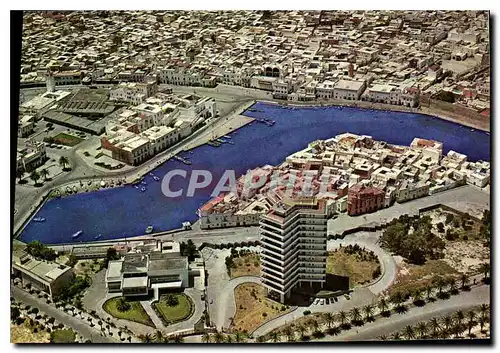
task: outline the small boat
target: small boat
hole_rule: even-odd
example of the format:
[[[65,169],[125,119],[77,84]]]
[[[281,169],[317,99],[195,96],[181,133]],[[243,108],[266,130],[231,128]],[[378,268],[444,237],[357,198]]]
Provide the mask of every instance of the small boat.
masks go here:
[[[215,141],[222,143],[226,143],[226,140],[219,138]]]
[[[193,151],[189,151],[189,154],[193,154],[194,152]]]
[[[78,231],[72,235],[72,239],[74,239],[80,236],[83,232],[84,231],[80,230]]]
[[[472,129],[469,131],[473,132],[476,130]]]
[[[101,234],[97,235],[94,239],[96,240],[99,239],[102,235],[103,234]]]
[[[33,221],[38,222],[44,222],[45,220],[45,218],[41,217],[37,217],[33,218]]]
[[[135,189],[139,189],[139,186],[138,185],[134,185],[134,186]]]
[[[222,136],[227,139],[231,139],[231,136],[227,135]]]
[[[145,186],[144,188],[143,186],[141,189],[141,192],[145,192],[146,190]]]
[[[153,230],[153,227],[154,226],[150,225],[146,228],[145,232],[146,234],[150,234]]]
[[[142,186],[143,185],[147,185],[147,182],[143,180],[144,181],[141,181]]]
[[[229,144],[234,145],[234,142],[232,141],[228,141]]]
[[[486,132],[487,135],[490,135],[490,132]]]
[[[155,176],[154,173],[150,172],[149,175],[153,177]]]
[[[161,179],[157,176],[155,176],[152,178],[156,181],[159,181]]]

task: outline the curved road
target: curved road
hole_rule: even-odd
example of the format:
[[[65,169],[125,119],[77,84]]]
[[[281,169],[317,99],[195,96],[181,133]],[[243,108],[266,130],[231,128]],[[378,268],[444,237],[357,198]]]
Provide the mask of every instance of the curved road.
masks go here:
[[[289,313],[268,322],[257,328],[254,332],[255,337],[262,335],[278,327],[303,316],[304,311],[309,310],[312,312],[337,312],[341,310],[346,311],[357,306],[361,306],[374,300],[377,295],[387,289],[393,282],[397,273],[396,263],[391,255],[377,245],[377,242],[380,234],[377,232],[358,232],[347,236],[341,240],[328,240],[326,249],[330,251],[337,248],[342,244],[342,246],[358,244],[358,245],[374,252],[378,257],[381,263],[382,271],[382,276],[375,282],[368,286],[354,289],[350,301],[342,296],[338,297],[338,302],[328,305],[311,305],[308,307],[301,307]]]
[[[228,282],[221,291],[220,296],[217,300],[218,301],[217,305],[220,309],[215,311],[220,314],[218,316],[214,321],[217,328],[229,327],[230,323],[230,318],[233,317],[236,311],[236,307],[234,293],[235,288],[239,285],[245,283],[252,283],[261,284],[260,277],[256,276],[242,276],[233,279]]]

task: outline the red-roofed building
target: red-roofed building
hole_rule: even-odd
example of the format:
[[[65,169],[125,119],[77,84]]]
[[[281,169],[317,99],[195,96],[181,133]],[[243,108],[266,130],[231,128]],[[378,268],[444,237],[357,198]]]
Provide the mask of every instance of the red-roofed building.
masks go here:
[[[348,198],[347,211],[350,216],[353,216],[376,211],[384,207],[385,192],[381,189],[373,187],[366,187],[361,184],[357,184],[350,188],[349,189],[348,194]]]

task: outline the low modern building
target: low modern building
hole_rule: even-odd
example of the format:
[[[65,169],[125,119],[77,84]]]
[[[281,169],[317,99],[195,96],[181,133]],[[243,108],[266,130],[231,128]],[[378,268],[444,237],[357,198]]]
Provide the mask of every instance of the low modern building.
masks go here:
[[[26,172],[30,172],[35,169],[42,165],[47,159],[45,145],[43,142],[35,141],[26,142],[24,146],[17,149],[16,164],[16,170],[20,170]]]
[[[12,271],[13,275],[21,278],[23,285],[27,285],[29,283],[40,290],[45,292],[51,297],[58,294],[70,280],[74,278],[74,274],[72,268],[58,263],[40,260],[36,259],[23,250],[15,250],[13,254]]]
[[[125,296],[145,296],[150,295],[152,291],[154,296],[157,300],[161,290],[177,290],[189,286],[189,269],[187,256],[180,256],[178,243],[168,246],[169,243],[156,243],[151,246],[136,248],[136,252],[126,254],[122,259],[109,262],[106,274],[106,286],[109,292],[120,292]]]
[[[322,289],[326,281],[327,239],[327,214],[324,200],[318,200],[314,198],[302,198],[293,200],[287,199],[275,205],[271,211],[262,217],[260,222],[262,271],[261,276],[263,285],[268,289],[269,295],[282,303],[289,298],[293,289],[305,284],[312,288]]]

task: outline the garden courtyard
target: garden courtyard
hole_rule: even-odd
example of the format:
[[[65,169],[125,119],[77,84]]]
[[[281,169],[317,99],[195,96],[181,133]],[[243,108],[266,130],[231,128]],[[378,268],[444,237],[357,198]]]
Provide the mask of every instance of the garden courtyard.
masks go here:
[[[186,320],[191,316],[194,310],[194,306],[192,300],[186,295],[182,293],[176,293],[174,294],[168,294],[161,297],[159,301],[153,304],[153,306],[160,317],[164,318],[164,321],[170,324]]]
[[[121,297],[116,297],[108,300],[103,304],[103,309],[110,315],[118,319],[128,320],[131,321],[146,325],[152,327],[156,327],[146,312],[139,301],[130,301]]]

